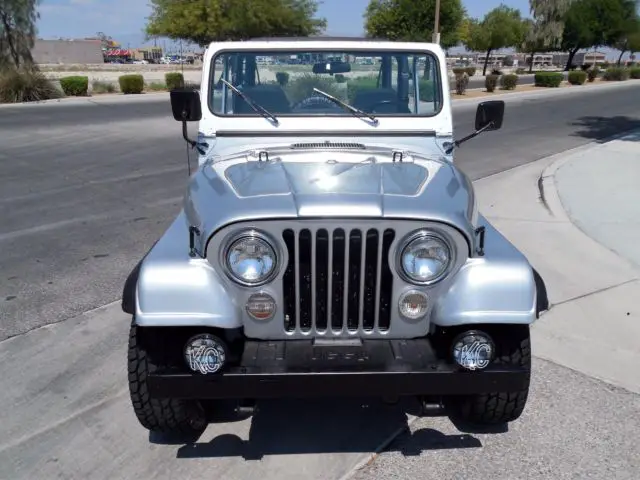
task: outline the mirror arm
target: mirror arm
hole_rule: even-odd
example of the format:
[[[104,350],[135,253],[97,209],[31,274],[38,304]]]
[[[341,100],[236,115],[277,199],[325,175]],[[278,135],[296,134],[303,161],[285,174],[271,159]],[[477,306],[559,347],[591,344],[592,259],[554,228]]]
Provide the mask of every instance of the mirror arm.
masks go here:
[[[465,137],[459,140],[454,141],[453,143],[446,151],[447,154],[451,154],[455,148],[459,147],[463,143],[469,140],[474,138],[488,129],[493,126],[494,122],[490,122],[480,129]]]
[[[185,141],[190,145],[192,149],[196,147],[197,143],[197,142],[192,140],[188,137],[187,126],[187,122],[186,120],[187,116],[186,112],[183,111],[182,116],[182,134]]]

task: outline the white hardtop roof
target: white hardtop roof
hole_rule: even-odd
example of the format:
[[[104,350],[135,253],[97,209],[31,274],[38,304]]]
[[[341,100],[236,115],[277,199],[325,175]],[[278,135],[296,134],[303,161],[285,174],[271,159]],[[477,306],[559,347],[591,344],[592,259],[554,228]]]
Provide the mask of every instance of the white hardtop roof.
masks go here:
[[[245,49],[249,50],[262,48],[269,49],[305,50],[314,49],[347,50],[386,50],[429,51],[435,53],[445,53],[439,44],[422,42],[400,42],[381,39],[375,39],[352,37],[272,37],[268,38],[258,38],[242,41],[211,42],[206,51],[232,50]]]

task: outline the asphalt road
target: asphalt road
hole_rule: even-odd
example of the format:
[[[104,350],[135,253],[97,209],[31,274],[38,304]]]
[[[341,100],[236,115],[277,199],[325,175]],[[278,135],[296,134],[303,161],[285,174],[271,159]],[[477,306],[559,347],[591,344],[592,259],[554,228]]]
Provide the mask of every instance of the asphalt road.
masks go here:
[[[124,277],[178,213],[187,177],[184,146],[178,125],[170,117],[168,103],[146,102],[0,109],[0,362],[2,366],[0,404],[11,406],[0,411],[0,478],[107,478],[148,478],[169,473],[182,477],[203,476],[214,470],[223,478],[338,478],[363,455],[407,423],[403,409],[350,400],[320,416],[315,414],[330,406],[325,403],[270,404],[252,421],[213,425],[196,445],[164,445],[146,436],[133,417],[127,397],[124,366],[127,317],[114,305],[86,314],[80,314],[119,299]],[[507,436],[461,432],[444,419],[424,420],[412,424],[412,434],[399,438],[385,458],[359,473],[360,478],[416,478],[451,478],[451,466],[463,464],[454,478],[492,475],[507,478],[570,478],[594,472],[613,478],[632,478],[639,447],[634,441],[640,410],[637,396],[549,362],[536,360],[535,391],[525,416]],[[628,129],[637,128],[640,121],[640,86],[625,87],[549,99],[529,98],[509,101],[503,130],[478,137],[460,149],[456,160],[474,180]],[[457,135],[471,132],[474,106],[458,104],[453,110]],[[25,335],[19,334],[56,321],[60,324]]]

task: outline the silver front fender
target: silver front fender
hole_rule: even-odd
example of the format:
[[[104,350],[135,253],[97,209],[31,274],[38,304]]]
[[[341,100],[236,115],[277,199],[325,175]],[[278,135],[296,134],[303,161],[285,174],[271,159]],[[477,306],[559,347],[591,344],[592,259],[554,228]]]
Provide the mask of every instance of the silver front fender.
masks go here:
[[[442,327],[469,324],[491,323],[496,324],[532,324],[538,316],[539,310],[538,291],[533,269],[524,255],[483,217],[479,215],[479,226],[485,226],[485,254],[481,257],[470,258],[458,272],[454,281],[450,286],[438,299],[432,313],[431,322]]]
[[[141,326],[207,326],[228,329],[242,327],[240,310],[220,279],[218,274],[206,259],[189,257],[189,237],[186,217],[182,211],[162,237],[148,253],[141,265],[137,282],[135,300],[135,322]]]

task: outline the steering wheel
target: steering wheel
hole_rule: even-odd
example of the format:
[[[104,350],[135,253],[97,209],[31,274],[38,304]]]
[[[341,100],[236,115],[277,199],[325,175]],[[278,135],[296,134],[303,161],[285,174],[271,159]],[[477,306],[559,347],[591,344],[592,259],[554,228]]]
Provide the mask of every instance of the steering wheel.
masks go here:
[[[319,96],[312,96],[302,100],[294,105],[292,109],[296,110],[299,109],[321,109],[330,107],[334,108],[336,107],[334,103],[325,97]]]

